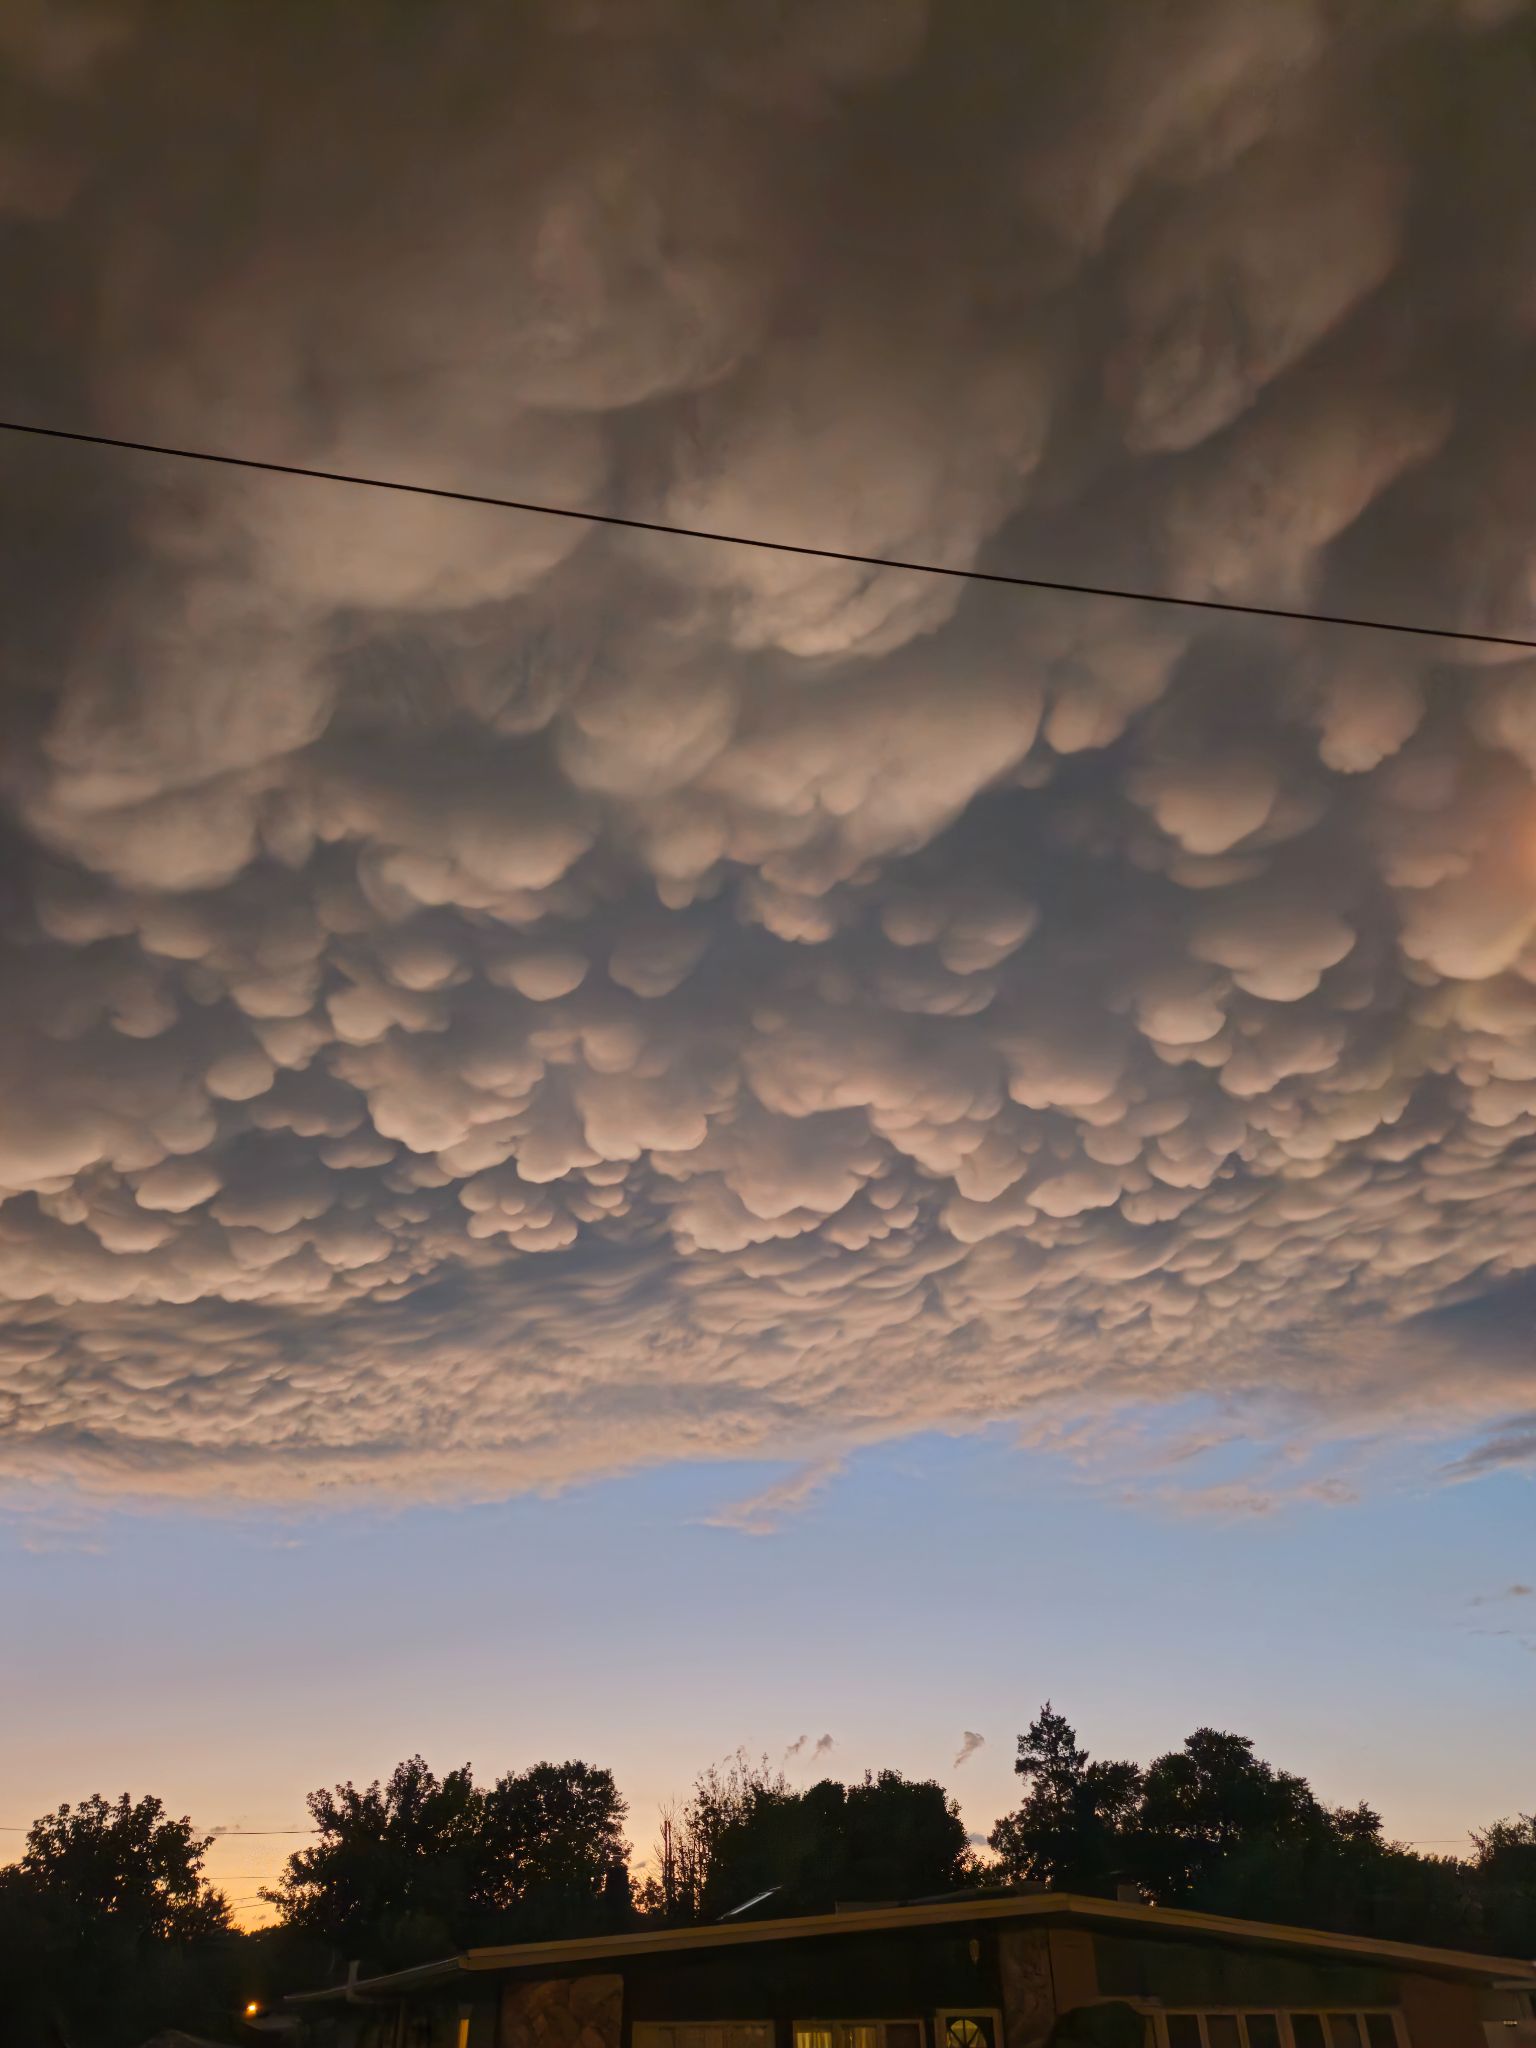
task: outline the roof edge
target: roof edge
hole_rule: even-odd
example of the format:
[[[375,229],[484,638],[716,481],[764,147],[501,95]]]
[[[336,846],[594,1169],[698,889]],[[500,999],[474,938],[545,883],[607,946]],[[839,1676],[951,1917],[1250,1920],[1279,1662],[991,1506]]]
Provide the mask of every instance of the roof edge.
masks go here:
[[[972,1897],[922,1904],[890,1904],[834,1913],[675,1928],[642,1928],[614,1935],[473,1948],[441,1961],[317,1991],[288,1994],[287,2004],[384,1997],[469,1972],[534,1969],[718,1947],[725,1948],[911,1927],[998,1920],[1070,1919],[1161,1934],[1186,1934],[1253,1946],[1297,1949],[1349,1959],[1394,1963],[1432,1974],[1460,1976],[1536,1988],[1536,1961],[1496,1956],[1060,1892],[1043,1892],[982,1899]]]
[[[328,2002],[368,2002],[370,1998],[407,1990],[419,1985],[448,1980],[469,1968],[467,1953],[457,1953],[431,1963],[308,1991],[285,1993],[282,2002],[286,2005]]]
[[[622,1934],[556,1942],[478,1948],[465,1951],[464,1966],[473,1971],[519,1968],[719,1946],[723,1947],[976,1920],[1068,1918],[1140,1927],[1156,1932],[1183,1931],[1223,1940],[1398,1962],[1441,1973],[1507,1978],[1536,1986],[1536,1962],[1325,1931],[1062,1892],[1041,1893],[980,1900],[969,1898],[921,1906],[895,1904],[835,1913],[668,1929],[640,1929]]]

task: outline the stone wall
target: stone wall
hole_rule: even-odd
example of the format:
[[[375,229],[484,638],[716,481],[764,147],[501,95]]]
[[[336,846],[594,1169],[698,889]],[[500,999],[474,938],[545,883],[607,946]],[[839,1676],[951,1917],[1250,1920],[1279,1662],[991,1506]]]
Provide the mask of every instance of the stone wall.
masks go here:
[[[1043,1929],[1009,1929],[1001,1933],[998,1940],[998,1964],[1003,2006],[1006,2048],[1035,2048],[1046,2039],[1056,2016],[1048,1933]]]
[[[500,2048],[620,2048],[624,1983],[617,1974],[595,1974],[543,1980],[510,1982],[502,1997]]]

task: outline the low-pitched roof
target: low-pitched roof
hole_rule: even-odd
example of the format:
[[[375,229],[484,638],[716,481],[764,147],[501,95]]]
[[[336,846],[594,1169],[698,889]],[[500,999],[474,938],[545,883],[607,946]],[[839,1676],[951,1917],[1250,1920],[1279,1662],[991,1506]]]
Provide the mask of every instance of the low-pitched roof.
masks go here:
[[[1066,1920],[1164,1935],[1178,1934],[1252,1946],[1289,1949],[1536,1988],[1535,1962],[1051,1891],[1034,1894],[860,1907],[828,1914],[672,1928],[645,1928],[605,1936],[476,1948],[431,1963],[319,1991],[290,1994],[290,2003],[387,1997],[472,1972],[519,1971],[688,1951],[990,1920]]]

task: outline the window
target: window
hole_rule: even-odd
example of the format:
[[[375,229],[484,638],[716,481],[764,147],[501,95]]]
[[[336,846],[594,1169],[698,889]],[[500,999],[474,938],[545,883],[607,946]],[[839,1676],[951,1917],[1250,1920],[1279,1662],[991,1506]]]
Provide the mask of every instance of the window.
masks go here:
[[[1400,2048],[1400,2037],[1394,2015],[1389,2011],[1293,2011],[1174,2011],[1152,2014],[1149,2048]]]
[[[774,2027],[771,2021],[745,2022],[732,2021],[690,2022],[635,2022],[632,2028],[632,2048],[774,2048]]]
[[[936,2048],[1000,2048],[1001,2039],[1000,2015],[995,2011],[984,2009],[942,2011],[936,2015]]]
[[[917,2020],[885,2021],[842,2021],[811,2020],[794,2022],[794,2048],[923,2048],[923,2024]]]

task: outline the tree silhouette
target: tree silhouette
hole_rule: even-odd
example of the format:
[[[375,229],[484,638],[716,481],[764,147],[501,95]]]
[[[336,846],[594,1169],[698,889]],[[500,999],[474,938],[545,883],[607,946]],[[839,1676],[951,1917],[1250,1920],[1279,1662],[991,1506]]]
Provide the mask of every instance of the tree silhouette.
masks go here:
[[[848,1786],[828,1778],[798,1792],[781,1775],[738,1754],[727,1766],[702,1773],[682,1811],[665,1814],[657,1854],[660,1876],[643,1901],[663,1917],[712,1920],[734,1910],[759,1893],[772,1890],[774,1911],[788,1913],[826,1909],[839,1900],[911,1898],[954,1889],[966,1880],[969,1858],[967,1835],[956,1805],[935,1781],[914,1781],[887,1769]]]
[[[0,1874],[0,2002],[7,2041],[67,2042],[74,2033],[106,2043],[118,2029],[142,2031],[145,2014],[201,2011],[201,1963],[229,1932],[226,1899],[207,1884],[202,1866],[211,1838],[197,1834],[189,1818],[170,1818],[158,1797],[132,1799],[125,1793],[112,1802],[98,1793],[43,1816],[30,1826],[20,1862]]]
[[[1250,1739],[1202,1727],[1188,1737],[1181,1749],[1156,1758],[1142,1778],[1135,1834],[1137,1874],[1156,1898],[1194,1900],[1208,1893],[1223,1867],[1239,1850],[1258,1842],[1266,1846],[1297,1845],[1323,1837],[1330,1819],[1304,1779],[1276,1769],[1257,1757]]]
[[[1141,1773],[1133,1763],[1090,1760],[1069,1723],[1047,1701],[1028,1731],[1018,1738],[1015,1770],[1029,1787],[1020,1809],[997,1823],[988,1839],[1005,1875],[1064,1887],[1101,1887],[1122,1873],[1124,1836],[1134,1820],[1141,1788]]]
[[[670,1804],[662,1810],[658,1839],[653,1852],[654,1871],[641,1888],[641,1906],[652,1917],[683,1923],[703,1917],[706,1897],[714,1898],[721,1886],[720,1857],[726,1838],[737,1835],[752,1813],[773,1800],[794,1796],[784,1774],[771,1768],[766,1757],[754,1761],[741,1749],[731,1759],[705,1767],[684,1802]]]
[[[170,1819],[158,1797],[132,1801],[126,1792],[112,1803],[98,1793],[40,1818],[31,1824],[20,1864],[21,1882],[49,1916],[97,1937],[105,1927],[134,1940],[185,1941],[201,1939],[228,1926],[228,1902],[204,1880],[203,1861],[212,1838],[197,1835],[189,1818]]]
[[[520,1938],[533,1939],[601,1931],[623,1921],[629,1915],[628,1845],[622,1833],[626,1810],[610,1771],[570,1760],[562,1764],[540,1763],[521,1773],[504,1775],[483,1796],[475,1910],[482,1921],[499,1919]]]
[[[1503,1819],[1472,1835],[1474,1853],[1473,1868],[1483,1906],[1484,1928],[1491,1947],[1504,1953],[1530,1955],[1536,1952],[1536,1812]]]
[[[610,1773],[575,1761],[505,1775],[489,1788],[477,1786],[468,1763],[439,1777],[419,1755],[400,1763],[388,1779],[360,1790],[350,1782],[311,1793],[307,1803],[320,1839],[290,1856],[281,1883],[262,1894],[275,1905],[285,1926],[324,1938],[358,1959],[382,1965],[421,1960],[465,1943],[580,1934],[620,1924],[630,1911],[622,1803]]]
[[[1047,1703],[1018,1744],[1017,1770],[1028,1787],[1019,1810],[1000,1819],[990,1836],[999,1874],[1104,1894],[1128,1880],[1155,1903],[1387,1938],[1526,1953],[1536,1946],[1536,1826],[1528,1819],[1501,1823],[1477,1838],[1477,1863],[1423,1856],[1384,1838],[1380,1816],[1366,1804],[1329,1809],[1300,1776],[1273,1768],[1244,1737],[1204,1727],[1147,1767],[1091,1760],[1068,1722]]]
[[[290,1856],[278,1885],[262,1894],[277,1910],[284,1925],[324,1938],[360,1960],[414,1961],[452,1946],[456,1926],[466,1920],[479,1852],[481,1798],[467,1764],[439,1778],[419,1754],[398,1764],[387,1780],[359,1789],[351,1781],[310,1793],[306,1803],[320,1839]]]

